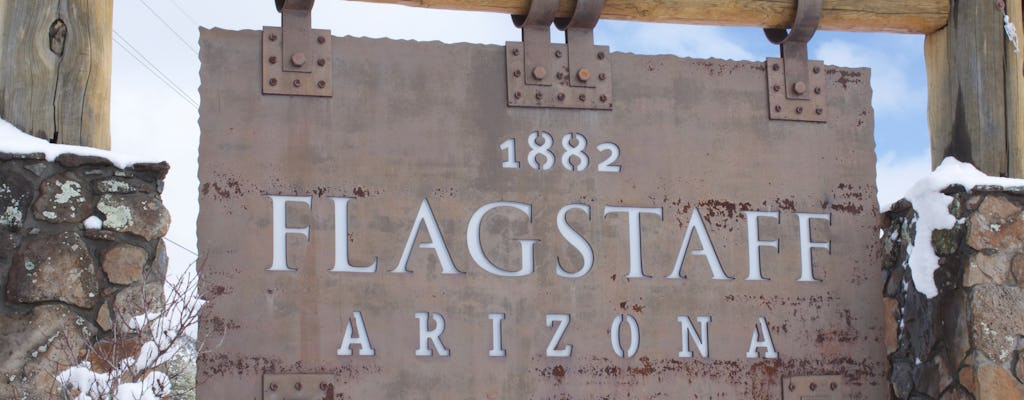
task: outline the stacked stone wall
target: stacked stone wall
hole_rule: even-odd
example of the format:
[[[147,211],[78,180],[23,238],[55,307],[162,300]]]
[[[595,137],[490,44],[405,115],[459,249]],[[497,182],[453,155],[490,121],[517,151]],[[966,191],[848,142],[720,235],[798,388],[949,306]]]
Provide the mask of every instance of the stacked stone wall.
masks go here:
[[[897,399],[933,399],[1024,400],[1024,188],[976,187],[970,193],[955,185],[944,192],[954,198],[949,211],[958,221],[952,229],[935,231],[932,239],[934,250],[939,259],[939,269],[933,274],[939,294],[931,299],[918,292],[908,267],[908,255],[913,243],[917,217],[910,203],[901,200],[886,214],[883,225],[886,321],[886,344],[890,362],[892,395]]]
[[[138,164],[122,169],[103,158],[66,154],[49,163],[42,154],[14,155],[0,153],[0,294],[0,399],[53,399],[59,388],[53,377],[62,370],[77,363],[125,331],[125,318],[161,308],[167,261],[162,239],[168,228],[170,217],[160,198],[164,178],[168,170],[167,163]]]

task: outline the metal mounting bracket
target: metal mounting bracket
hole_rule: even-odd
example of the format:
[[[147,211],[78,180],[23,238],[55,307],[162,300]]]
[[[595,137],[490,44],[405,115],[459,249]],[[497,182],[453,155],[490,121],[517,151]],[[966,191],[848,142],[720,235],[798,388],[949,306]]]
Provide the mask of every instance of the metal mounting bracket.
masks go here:
[[[798,376],[783,378],[783,400],[842,400],[842,376],[838,375],[824,375],[822,376]]]
[[[334,400],[334,384],[332,375],[309,374],[264,374],[262,378],[262,400]]]
[[[822,12],[822,0],[798,0],[796,16],[790,31],[783,29],[764,29],[765,34],[771,42],[780,45],[782,58],[768,58],[766,62],[769,102],[769,115],[771,119],[816,122],[827,122],[827,101],[824,65],[823,61],[808,61],[807,43],[813,36],[818,27]]]
[[[513,22],[522,29],[523,42],[506,42],[507,99],[509,107],[530,107],[612,110],[611,62],[607,46],[594,46],[593,41],[593,29],[597,24],[605,0],[578,0],[572,18],[554,19],[559,0],[532,0],[527,16],[512,16]],[[552,44],[550,40],[550,26],[553,22],[566,33],[566,45]]]
[[[282,21],[280,28],[265,26],[263,31],[262,44],[262,94],[274,94],[300,96],[314,96],[329,97],[333,95],[331,59],[332,50],[330,30],[312,30],[311,25],[311,11],[315,0],[275,0],[277,8],[281,13]]]

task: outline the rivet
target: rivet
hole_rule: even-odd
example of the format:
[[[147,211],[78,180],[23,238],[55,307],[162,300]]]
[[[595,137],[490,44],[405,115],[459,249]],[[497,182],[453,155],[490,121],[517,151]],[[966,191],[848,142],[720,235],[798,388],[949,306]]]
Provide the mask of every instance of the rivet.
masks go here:
[[[278,82],[279,81],[275,78],[271,78],[268,83],[269,83],[270,86],[276,86]]]
[[[565,94],[563,93],[559,93],[557,94],[557,98],[559,101],[563,101],[565,98]]]
[[[514,98],[516,99],[520,99],[522,96],[521,92],[517,91],[514,94]]]
[[[577,76],[579,80],[585,82],[590,79],[590,72],[587,68],[582,68],[578,71]]]
[[[586,99],[586,95],[584,94],[580,94],[578,98],[581,101],[585,101]]]
[[[811,391],[815,391],[817,388],[817,384],[815,383],[811,383],[809,386]]]
[[[606,56],[604,52],[598,52],[597,54],[597,58],[600,60],[604,60]]]
[[[562,80],[564,77],[564,73],[560,71],[561,72],[556,73],[556,77],[558,80]]]
[[[517,69],[513,71],[513,76],[518,78],[519,77],[521,76],[521,71]]]
[[[302,390],[302,383],[300,382],[296,382],[294,385],[295,390],[300,391]]]
[[[327,41],[326,40],[324,36],[318,36],[317,41],[319,44],[323,44]]]
[[[814,67],[813,68],[813,73],[817,74],[820,73],[821,68],[817,66],[816,66]]]
[[[779,92],[781,88],[780,85],[776,84],[774,86],[773,84],[772,90],[775,92]]]
[[[823,109],[821,108],[816,108],[815,113],[818,115],[822,115],[823,113]]]
[[[817,94],[821,94],[821,89],[820,87],[817,87],[814,89],[814,93]]]
[[[299,67],[303,66],[306,62],[306,58],[304,54],[305,53],[299,52],[294,54],[293,54],[291,58],[291,62],[294,66]]]
[[[540,80],[544,79],[546,76],[546,69],[541,66],[537,66],[533,69],[532,74],[535,79]]]
[[[535,93],[535,97],[537,100],[541,100],[543,98],[543,94],[539,91]]]
[[[301,85],[301,81],[299,79],[295,79],[294,81],[293,79],[293,86],[296,87],[300,87]]]
[[[321,80],[317,82],[317,86],[322,89],[326,87],[326,82],[323,80]]]
[[[796,82],[793,86],[793,90],[795,94],[801,95],[805,93],[806,91],[806,85],[804,82],[800,81],[801,82]]]
[[[271,64],[276,64],[277,62],[277,57],[275,56],[271,56],[270,58],[269,56],[268,62]]]
[[[268,36],[268,40],[271,41],[276,41],[277,39],[277,35],[274,33],[270,33]]]
[[[607,79],[607,75],[604,73],[600,73],[598,76],[599,80],[603,81]]]
[[[325,66],[326,62],[327,61],[323,58],[319,58],[317,61],[318,66],[322,66],[321,67]]]
[[[562,56],[563,55],[561,50],[556,50],[555,53],[554,52],[556,58],[561,58]]]
[[[777,63],[773,63],[772,66],[772,70],[775,71],[779,71],[780,67]]]
[[[276,382],[272,382],[271,384],[270,382],[269,389],[272,391],[276,391],[278,388],[278,386]]]
[[[606,102],[608,98],[607,97],[607,96],[602,94],[599,99],[600,99],[601,102]]]
[[[797,107],[796,110],[795,110],[797,114],[801,114],[803,111],[803,107]]]
[[[835,382],[831,382],[830,385],[830,389],[834,391],[835,390],[838,388],[838,384]]]
[[[520,52],[519,49],[512,49],[512,55],[514,56],[518,56]]]
[[[776,105],[775,107],[774,105],[774,110],[777,112],[781,112],[782,108],[780,105]]]
[[[796,389],[796,385],[792,383],[791,382],[788,386],[788,388],[790,391],[794,391]]]

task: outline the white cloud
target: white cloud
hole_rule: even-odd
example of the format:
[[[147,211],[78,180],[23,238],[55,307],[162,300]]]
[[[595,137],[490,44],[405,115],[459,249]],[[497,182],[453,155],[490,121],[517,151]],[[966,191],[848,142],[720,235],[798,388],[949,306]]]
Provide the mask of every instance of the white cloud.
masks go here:
[[[866,44],[844,40],[832,39],[819,42],[810,42],[811,58],[825,60],[826,64],[848,67],[871,67],[871,84],[873,91],[872,105],[877,113],[887,113],[900,114],[909,112],[924,115],[927,99],[926,87],[920,86],[913,86],[908,75],[913,69],[909,54],[895,54],[882,52]]]
[[[663,54],[673,54],[681,57],[704,58],[715,58],[737,60],[763,60],[765,56],[757,56],[740,43],[744,42],[731,39],[726,30],[721,27],[627,22],[617,21],[601,21],[595,33],[599,45],[614,42],[613,51],[625,51],[648,55]]]
[[[929,150],[910,157],[899,157],[892,153],[887,153],[879,157],[876,166],[877,172],[878,200],[883,209],[904,197],[904,195],[916,182],[925,177],[932,171],[931,164],[931,156]]]

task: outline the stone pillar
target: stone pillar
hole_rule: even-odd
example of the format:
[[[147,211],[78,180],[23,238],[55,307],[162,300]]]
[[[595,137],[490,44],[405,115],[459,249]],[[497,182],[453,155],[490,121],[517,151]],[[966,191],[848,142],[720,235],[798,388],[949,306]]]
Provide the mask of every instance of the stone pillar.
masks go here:
[[[135,164],[125,169],[118,168],[106,159],[65,154],[48,163],[42,154],[14,155],[0,153],[0,294],[0,399],[57,399],[59,388],[53,376],[70,366],[76,365],[94,350],[117,335],[125,318],[161,308],[167,263],[162,238],[169,226],[170,218],[159,197],[168,164]]]
[[[959,220],[952,229],[934,232],[932,243],[940,261],[934,277],[939,294],[930,299],[916,290],[908,265],[908,249],[914,241],[916,214],[909,203],[901,200],[884,216],[883,227],[886,319],[885,338],[891,366],[891,385],[893,397],[899,399],[936,399],[1015,400],[1024,399],[1024,188],[976,187],[969,193],[959,186],[953,186],[943,192],[953,198],[949,212]]]

